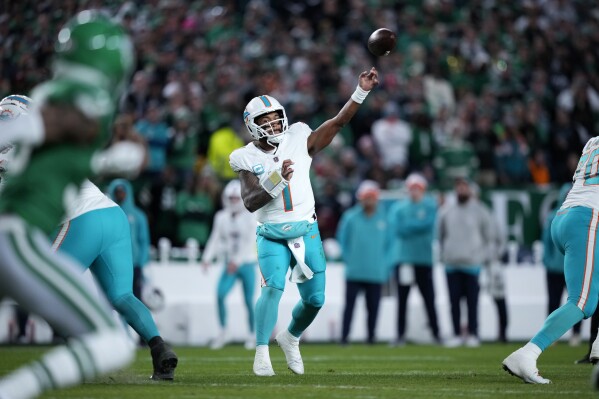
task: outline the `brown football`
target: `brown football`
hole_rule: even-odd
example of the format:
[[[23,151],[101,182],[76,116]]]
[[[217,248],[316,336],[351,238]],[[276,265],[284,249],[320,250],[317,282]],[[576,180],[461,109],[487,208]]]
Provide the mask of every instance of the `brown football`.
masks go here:
[[[392,52],[395,49],[397,40],[396,35],[394,32],[386,28],[381,28],[374,31],[370,36],[368,40],[368,48],[370,52],[376,56],[385,56]]]

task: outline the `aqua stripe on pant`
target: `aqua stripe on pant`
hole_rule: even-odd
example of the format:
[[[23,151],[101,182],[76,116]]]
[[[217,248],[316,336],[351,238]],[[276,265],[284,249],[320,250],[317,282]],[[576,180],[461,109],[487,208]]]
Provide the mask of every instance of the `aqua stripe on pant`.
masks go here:
[[[126,216],[120,207],[111,207],[91,211],[77,217],[68,222],[68,231],[64,225],[61,233],[66,231],[66,235],[59,235],[55,241],[58,250],[71,256],[86,268],[90,269],[113,306],[146,342],[160,334],[148,308],[138,299],[133,294],[133,271],[130,227]]]

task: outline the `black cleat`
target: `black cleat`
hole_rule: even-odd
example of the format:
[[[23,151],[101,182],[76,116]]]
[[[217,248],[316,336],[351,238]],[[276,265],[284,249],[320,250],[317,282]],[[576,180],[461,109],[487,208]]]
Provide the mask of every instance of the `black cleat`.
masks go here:
[[[576,364],[591,364],[590,355],[590,353],[589,353],[582,358],[573,362]]]
[[[153,364],[153,373],[151,377],[152,380],[174,380],[174,375],[178,362],[177,356],[168,344],[162,342],[151,349],[151,353]]]

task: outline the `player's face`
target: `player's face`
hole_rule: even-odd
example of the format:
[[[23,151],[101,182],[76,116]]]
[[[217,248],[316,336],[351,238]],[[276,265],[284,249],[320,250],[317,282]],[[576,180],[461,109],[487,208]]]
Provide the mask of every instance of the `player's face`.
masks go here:
[[[415,201],[419,201],[424,195],[424,189],[423,187],[416,184],[415,184],[413,185],[412,185],[408,188],[409,194],[412,200]]]
[[[470,185],[466,182],[461,180],[456,183],[455,188],[456,195],[458,200],[458,202],[463,203],[467,202],[471,195]]]
[[[278,112],[270,112],[272,113],[265,114],[260,116],[255,119],[255,123],[271,135],[278,134],[282,132],[282,121],[280,120],[281,116]]]
[[[365,211],[370,212],[371,212],[375,209],[376,209],[378,202],[378,194],[368,193],[364,194],[359,200],[359,201],[362,205]]]
[[[115,201],[120,204],[123,203],[126,197],[126,192],[124,188],[119,186],[114,190],[114,193]]]

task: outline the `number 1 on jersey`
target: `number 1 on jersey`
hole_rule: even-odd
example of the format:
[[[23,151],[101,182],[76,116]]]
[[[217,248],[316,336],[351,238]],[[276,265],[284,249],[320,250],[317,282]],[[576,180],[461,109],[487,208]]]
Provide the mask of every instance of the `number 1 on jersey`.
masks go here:
[[[292,198],[290,190],[290,185],[288,185],[282,192],[282,196],[284,204],[284,211],[287,212],[293,211],[293,207]]]

